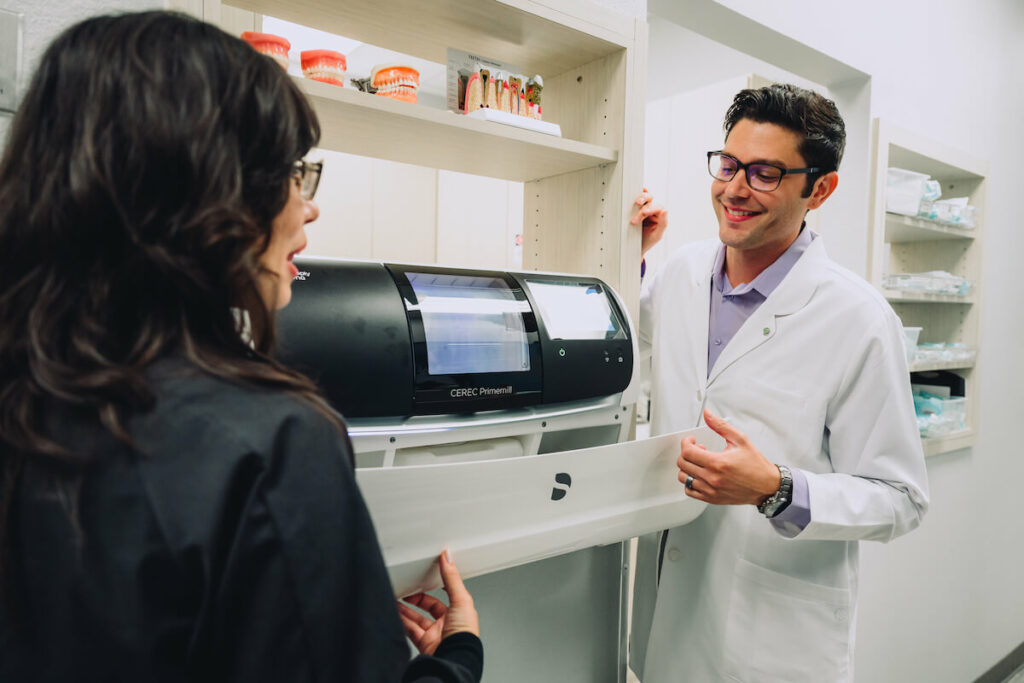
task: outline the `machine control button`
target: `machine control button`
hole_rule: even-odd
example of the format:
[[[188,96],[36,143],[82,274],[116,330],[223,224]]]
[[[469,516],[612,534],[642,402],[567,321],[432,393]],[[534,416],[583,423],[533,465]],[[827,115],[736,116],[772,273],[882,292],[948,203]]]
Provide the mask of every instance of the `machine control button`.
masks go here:
[[[624,359],[622,355],[618,356],[618,363],[623,363],[624,361]]]
[[[667,553],[668,559],[673,562],[679,561],[682,555],[681,551],[676,548],[670,548]]]
[[[566,354],[564,347],[563,348],[559,348],[559,349],[558,353],[560,357],[564,357]]]

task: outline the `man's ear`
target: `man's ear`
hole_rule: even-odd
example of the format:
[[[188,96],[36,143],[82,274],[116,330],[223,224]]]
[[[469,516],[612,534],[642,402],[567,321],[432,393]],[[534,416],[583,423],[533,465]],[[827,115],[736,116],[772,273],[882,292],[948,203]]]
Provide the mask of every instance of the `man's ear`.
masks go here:
[[[812,189],[812,193],[808,200],[807,208],[810,210],[820,207],[825,201],[835,190],[838,185],[838,173],[834,171],[825,174],[816,180]]]

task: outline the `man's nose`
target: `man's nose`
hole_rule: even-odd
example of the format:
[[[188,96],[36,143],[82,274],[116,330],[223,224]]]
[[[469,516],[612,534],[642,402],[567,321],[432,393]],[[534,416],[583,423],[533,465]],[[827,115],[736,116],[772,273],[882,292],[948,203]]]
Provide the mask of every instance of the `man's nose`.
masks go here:
[[[748,196],[752,193],[748,183],[745,169],[738,169],[731,180],[726,185],[724,193],[729,196]]]

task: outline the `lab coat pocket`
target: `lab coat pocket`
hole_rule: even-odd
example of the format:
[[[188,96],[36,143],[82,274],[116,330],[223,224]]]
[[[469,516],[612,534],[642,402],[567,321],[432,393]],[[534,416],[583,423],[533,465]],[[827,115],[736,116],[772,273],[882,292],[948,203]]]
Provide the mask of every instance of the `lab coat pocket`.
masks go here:
[[[746,683],[780,682],[801,683],[842,682],[850,679],[851,594],[849,590],[819,585],[766,569],[739,558],[726,630],[725,655],[726,671],[732,679]]]

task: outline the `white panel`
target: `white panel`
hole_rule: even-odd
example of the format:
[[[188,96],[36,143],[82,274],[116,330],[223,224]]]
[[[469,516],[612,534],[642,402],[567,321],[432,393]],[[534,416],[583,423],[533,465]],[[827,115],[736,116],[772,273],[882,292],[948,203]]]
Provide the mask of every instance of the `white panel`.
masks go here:
[[[677,460],[681,438],[690,433],[711,450],[724,448],[724,440],[706,427],[649,439],[551,454],[479,462],[439,465],[357,469],[357,479],[369,509],[397,597],[441,586],[435,558],[445,548],[451,549],[463,577],[468,578],[585,548],[624,540],[645,533],[687,524],[701,514],[706,504],[688,497],[678,479]]]
[[[436,215],[437,169],[428,168],[374,159],[373,164],[373,202],[374,210],[372,255],[374,259],[427,263],[436,262],[436,244],[435,235]]]
[[[506,267],[506,239],[508,228],[508,181],[448,171],[439,171],[437,197],[437,263],[448,265],[500,270]]]
[[[324,159],[324,168],[316,198],[320,211],[320,219],[307,227],[308,244],[305,254],[315,256],[369,258],[373,255],[373,222],[374,212],[373,177],[374,159],[323,150],[313,150],[307,156],[311,159]]]

